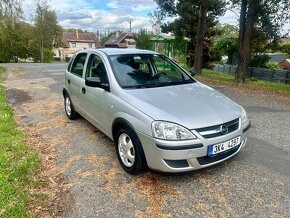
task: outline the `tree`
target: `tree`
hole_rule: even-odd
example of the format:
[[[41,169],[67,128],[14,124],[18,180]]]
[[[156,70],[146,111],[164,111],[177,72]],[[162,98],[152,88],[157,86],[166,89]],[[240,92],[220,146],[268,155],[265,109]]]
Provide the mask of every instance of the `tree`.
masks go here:
[[[18,0],[1,0],[0,3],[0,62],[8,62],[13,59],[16,61],[18,60],[19,53],[21,49],[18,47],[23,43],[23,38],[21,38],[21,33],[19,29],[22,25],[19,19],[22,15],[21,2]]]
[[[21,0],[1,0],[0,3],[0,62],[8,62],[12,61],[17,62],[19,58],[33,57],[35,61],[41,60],[41,62],[50,60],[52,55],[51,51],[54,44],[56,44],[61,30],[60,26],[58,26],[55,12],[50,10],[45,1],[38,0],[36,3],[36,7],[34,21],[34,25],[29,24],[21,21],[21,15],[22,11],[21,4]]]
[[[35,29],[36,43],[39,50],[40,62],[43,63],[44,61],[44,55],[45,49],[47,49],[51,50],[53,46],[54,42],[61,31],[61,27],[58,25],[57,18],[55,11],[49,9],[47,2],[42,0],[38,0],[36,3],[35,16],[34,14]]]
[[[146,29],[140,29],[138,33],[135,34],[136,44],[137,48],[141,49],[154,50],[154,45],[152,41],[150,39],[152,38],[152,34],[148,33]]]
[[[86,30],[84,30],[76,28],[67,28],[63,30],[66,32],[74,32],[74,34],[77,30],[79,33],[88,33],[88,31]]]
[[[290,42],[286,43],[282,43],[281,46],[281,51],[289,55],[290,55]]]
[[[32,37],[33,37],[31,25],[20,20],[9,16],[4,16],[0,25],[0,61],[3,62],[8,62],[12,61],[17,62],[19,58],[26,58],[28,53],[28,48],[27,43],[31,36]]]
[[[159,35],[161,32],[161,28],[162,24],[165,14],[159,9],[155,10],[152,14],[151,12],[147,15],[150,17],[150,21],[152,24],[154,34]]]
[[[216,28],[216,36],[214,36],[213,51],[220,61],[221,56],[227,56],[228,58],[227,63],[229,64],[233,64],[234,57],[238,56],[237,55],[238,43],[237,45],[239,32],[238,30],[235,26],[227,24],[223,25],[218,25]]]
[[[200,74],[202,73],[203,54],[204,41],[206,25],[206,20],[208,9],[208,0],[202,0],[200,6],[198,22],[198,29],[196,38],[195,55],[194,67],[195,73]]]
[[[254,19],[256,3],[257,0],[249,0],[249,5],[247,1],[248,0],[242,0],[241,7],[240,19],[239,28],[238,52],[238,61],[239,59],[236,75],[236,82],[245,82],[246,72],[249,64],[250,56],[250,45],[253,33],[254,23]],[[248,9],[247,7],[248,4]]]
[[[173,0],[153,0],[158,4],[159,8],[158,10],[164,17],[166,16],[177,17],[173,22],[169,23],[164,23],[162,27],[161,26],[163,32],[167,32],[171,31],[175,33],[175,35],[180,37],[187,36],[190,40],[188,44],[188,58],[189,56],[188,64],[193,67],[193,60],[197,73],[201,73],[201,66],[206,64],[206,60],[209,60],[209,54],[210,48],[209,44],[211,44],[210,38],[214,33],[213,28],[218,22],[217,18],[225,12],[226,1],[222,0],[201,0],[197,1],[187,0],[181,0],[177,1]],[[207,49],[203,49],[205,45]]]
[[[4,16],[6,16],[16,18],[21,16],[22,14],[21,0],[1,0],[0,3],[0,22]]]
[[[278,38],[279,32],[279,28],[283,23],[286,19],[290,17],[289,8],[290,10],[289,0],[271,0],[267,1],[253,0],[234,0],[233,3],[235,5],[240,5],[239,35],[238,46],[238,65],[236,75],[236,82],[241,83],[245,82],[247,67],[248,69],[249,64],[252,45],[251,41],[254,33],[254,29],[256,29],[261,33],[262,33],[266,36],[268,40],[274,40]]]

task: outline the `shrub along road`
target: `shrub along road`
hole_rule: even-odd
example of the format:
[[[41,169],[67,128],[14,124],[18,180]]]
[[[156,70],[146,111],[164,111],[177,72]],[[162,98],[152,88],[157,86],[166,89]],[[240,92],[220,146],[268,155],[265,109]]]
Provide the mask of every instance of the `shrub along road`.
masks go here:
[[[160,175],[149,171],[137,176],[132,176],[125,173],[118,164],[114,143],[86,121],[81,118],[75,121],[70,121],[66,118],[63,109],[62,86],[65,64],[14,64],[4,66],[11,70],[6,82],[8,98],[13,107],[18,121],[25,132],[29,143],[39,150],[43,165],[42,175],[48,178],[49,184],[43,191],[49,194],[49,198],[52,203],[49,209],[38,207],[38,211],[44,214],[59,215],[63,217],[208,217],[289,217],[290,203],[290,169],[290,99],[265,92],[219,86],[216,88],[245,107],[252,121],[248,144],[239,155],[229,161],[210,169],[183,175]],[[10,76],[18,67],[23,72],[14,77]]]

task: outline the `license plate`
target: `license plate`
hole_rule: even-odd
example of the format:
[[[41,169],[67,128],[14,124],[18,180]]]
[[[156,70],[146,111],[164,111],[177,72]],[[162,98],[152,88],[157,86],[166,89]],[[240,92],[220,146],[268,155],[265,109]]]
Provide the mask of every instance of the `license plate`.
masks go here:
[[[241,139],[240,135],[239,137],[234,138],[228,141],[214,145],[209,146],[208,156],[209,154],[209,156],[213,156],[213,155],[221,153],[233,148],[239,145],[241,140]]]

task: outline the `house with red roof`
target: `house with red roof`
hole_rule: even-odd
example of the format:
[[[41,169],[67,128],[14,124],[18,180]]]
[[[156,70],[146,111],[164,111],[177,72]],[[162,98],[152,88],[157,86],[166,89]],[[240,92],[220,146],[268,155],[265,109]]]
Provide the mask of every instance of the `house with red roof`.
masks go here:
[[[94,48],[101,48],[100,43],[95,34],[90,32],[81,32],[81,33],[77,30],[74,32],[63,32],[62,35],[62,41],[63,47],[57,48],[54,49],[55,57],[61,58],[59,60],[63,61],[67,58],[69,58],[76,52],[83,49]]]
[[[112,36],[105,42],[104,47],[109,48],[136,48],[136,41],[132,32],[122,33],[121,34],[118,30],[115,35]]]
[[[280,65],[279,66],[284,69],[290,71],[290,59],[286,59],[278,64]]]

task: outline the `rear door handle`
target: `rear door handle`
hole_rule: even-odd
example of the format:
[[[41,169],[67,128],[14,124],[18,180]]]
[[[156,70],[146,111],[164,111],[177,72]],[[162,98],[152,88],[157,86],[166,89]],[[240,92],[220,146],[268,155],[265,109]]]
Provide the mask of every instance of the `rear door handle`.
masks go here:
[[[70,79],[68,79],[68,83],[70,86]]]
[[[82,93],[85,94],[86,92],[86,90],[83,86],[82,88]]]

